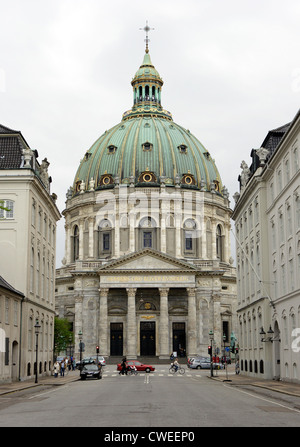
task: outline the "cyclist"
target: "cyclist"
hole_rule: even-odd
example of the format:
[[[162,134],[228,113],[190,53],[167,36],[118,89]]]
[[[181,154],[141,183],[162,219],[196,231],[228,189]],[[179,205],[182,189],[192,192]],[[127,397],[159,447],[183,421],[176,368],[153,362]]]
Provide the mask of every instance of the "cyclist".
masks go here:
[[[179,367],[179,364],[178,359],[177,357],[173,363],[174,368],[175,366],[175,371],[176,373]]]

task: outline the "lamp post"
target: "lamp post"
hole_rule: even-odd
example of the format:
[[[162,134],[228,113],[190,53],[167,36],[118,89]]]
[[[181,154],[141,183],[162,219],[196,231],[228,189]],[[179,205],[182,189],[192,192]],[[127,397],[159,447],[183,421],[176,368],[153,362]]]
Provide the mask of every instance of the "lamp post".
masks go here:
[[[38,339],[39,331],[41,327],[39,324],[38,318],[36,321],[35,327],[34,325],[36,337],[36,364],[35,379],[35,383],[38,383]]]
[[[212,352],[213,338],[214,334],[212,330],[209,331],[210,343],[210,363],[211,377],[213,377],[213,363]]]
[[[226,381],[230,382],[232,380],[228,380],[227,362],[226,351],[225,346],[226,336],[227,335],[223,334],[224,348],[224,353],[225,363],[226,377]]]
[[[82,364],[81,366],[82,358],[82,342],[83,334],[81,330],[80,330],[78,334],[79,340],[80,356],[80,371],[82,366]]]

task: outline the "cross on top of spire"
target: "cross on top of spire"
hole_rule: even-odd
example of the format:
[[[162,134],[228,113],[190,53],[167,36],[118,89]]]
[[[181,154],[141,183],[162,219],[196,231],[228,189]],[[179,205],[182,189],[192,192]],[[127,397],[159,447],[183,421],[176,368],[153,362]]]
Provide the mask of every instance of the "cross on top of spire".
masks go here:
[[[148,32],[152,30],[154,30],[154,28],[150,28],[148,25],[148,21],[146,21],[146,26],[144,28],[140,28],[140,30],[142,30],[146,32],[146,40],[145,38],[146,46],[146,53],[149,53],[148,42],[149,44],[150,40],[148,36]]]

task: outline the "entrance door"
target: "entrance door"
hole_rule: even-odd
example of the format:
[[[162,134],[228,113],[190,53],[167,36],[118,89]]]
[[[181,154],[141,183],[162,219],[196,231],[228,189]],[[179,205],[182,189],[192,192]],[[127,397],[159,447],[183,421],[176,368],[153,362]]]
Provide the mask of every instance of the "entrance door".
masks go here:
[[[18,376],[18,345],[17,341],[14,341],[12,345],[12,378],[14,381],[17,380]]]
[[[140,355],[143,356],[155,356],[156,352],[155,347],[155,322],[141,322],[140,325]]]
[[[110,355],[113,356],[122,356],[123,354],[123,323],[111,323],[110,326]]]
[[[178,357],[179,356],[185,356],[186,350],[186,340],[185,327],[185,323],[179,323],[175,322],[177,323],[173,323],[173,351],[177,352]]]

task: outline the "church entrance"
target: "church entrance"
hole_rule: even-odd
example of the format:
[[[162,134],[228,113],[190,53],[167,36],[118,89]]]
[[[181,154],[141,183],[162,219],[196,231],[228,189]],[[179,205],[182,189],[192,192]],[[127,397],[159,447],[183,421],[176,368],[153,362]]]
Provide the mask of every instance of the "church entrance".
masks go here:
[[[122,356],[123,354],[123,323],[111,323],[110,328],[110,335],[111,333],[110,340],[110,355],[113,356]]]
[[[183,321],[182,323],[176,322],[177,323],[173,323],[173,351],[177,352],[178,357],[181,356],[185,356],[186,350],[186,337],[185,328],[185,324]]]
[[[141,322],[140,325],[140,355],[143,356],[155,356],[156,352],[155,349],[155,322]]]

